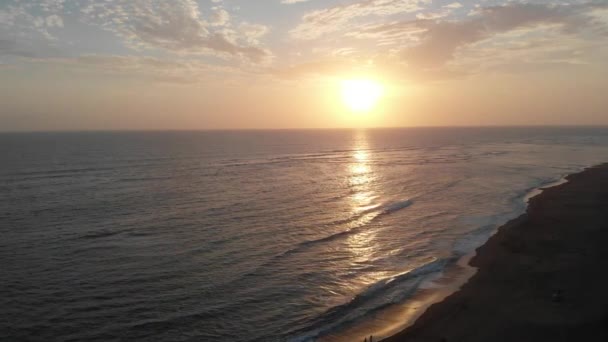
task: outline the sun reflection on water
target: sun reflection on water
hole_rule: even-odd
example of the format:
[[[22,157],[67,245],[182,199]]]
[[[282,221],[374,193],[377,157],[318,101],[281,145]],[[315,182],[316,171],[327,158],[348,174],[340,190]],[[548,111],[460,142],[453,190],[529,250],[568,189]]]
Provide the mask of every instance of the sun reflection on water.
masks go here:
[[[355,150],[354,154],[353,152],[353,156],[357,161],[361,162],[364,162],[368,160],[368,152],[364,150]]]
[[[352,209],[356,212],[362,208],[370,205],[375,197],[372,187],[375,177],[370,161],[371,157],[367,139],[366,131],[357,131],[355,139],[355,145],[352,154],[351,154],[353,162],[349,164],[348,168],[349,172],[348,182],[351,188],[352,193],[351,197]]]
[[[350,170],[353,175],[360,175],[368,173],[371,170],[369,166],[365,164],[359,163],[355,163],[357,164],[353,164],[350,166]]]
[[[375,239],[376,235],[375,231],[366,226],[379,214],[374,210],[380,205],[376,201],[378,197],[374,190],[374,182],[376,178],[372,162],[373,157],[367,141],[367,135],[365,131],[360,131],[356,133],[355,145],[351,154],[352,161],[348,166],[349,175],[348,182],[352,193],[350,197],[351,211],[356,215],[361,215],[355,221],[352,228],[356,228],[361,230],[356,234],[352,234],[347,238],[346,245],[351,258],[349,259],[350,267],[358,268],[370,263],[373,258],[377,248]],[[374,282],[378,275],[373,275],[362,273],[362,278],[357,280],[355,287],[365,287]]]

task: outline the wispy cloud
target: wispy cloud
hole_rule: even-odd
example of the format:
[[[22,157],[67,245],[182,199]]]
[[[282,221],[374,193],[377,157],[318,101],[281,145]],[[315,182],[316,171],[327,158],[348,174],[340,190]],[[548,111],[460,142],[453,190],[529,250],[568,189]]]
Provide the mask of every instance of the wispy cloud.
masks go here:
[[[307,2],[311,0],[281,0],[281,3],[284,4],[294,4],[298,3]]]
[[[509,4],[500,6],[478,7],[468,16],[458,19],[442,16],[421,16],[417,19],[363,25],[344,34],[344,36],[375,42],[378,47],[373,54],[364,52],[349,54],[348,59],[306,63],[282,69],[278,74],[287,76],[321,74],[334,75],[343,73],[346,66],[353,70],[362,65],[368,66],[371,60],[377,73],[388,75],[400,75],[404,78],[421,80],[428,79],[455,78],[493,68],[497,70],[531,70],[535,67],[557,67],[561,65],[585,63],[585,58],[601,53],[599,47],[606,42],[608,21],[603,21],[601,13],[608,8],[608,3],[569,5],[533,4]],[[450,11],[461,6],[453,4],[443,8]]]
[[[46,0],[37,2],[31,1],[27,1],[6,0],[6,2],[0,4],[0,39],[20,39],[27,36],[31,36],[37,39],[55,40],[55,36],[50,32],[54,29],[64,27],[62,15],[64,8],[64,0]]]
[[[271,74],[286,77],[303,74],[328,73],[337,70],[346,73],[369,68],[371,64],[390,73],[452,77],[474,72],[480,68],[499,67],[499,63],[584,63],[590,54],[601,55],[606,49],[597,48],[608,38],[608,6],[607,2],[563,1],[536,0],[531,2],[492,1],[503,5],[485,6],[468,2],[417,0],[356,0],[333,2],[312,1],[304,6],[288,6],[308,0],[286,0],[269,2],[265,6],[275,6],[271,10],[296,16],[300,21],[281,22],[265,15],[273,11],[248,17],[240,7],[244,2],[185,0],[42,0],[38,1],[6,0],[0,4],[0,55],[4,62],[22,59],[53,59],[86,56],[78,65],[110,55],[109,60],[123,62],[131,67],[144,64],[151,70],[155,65],[145,58],[180,61],[180,65],[189,61],[199,69],[206,63],[236,67],[246,70],[267,70]],[[86,48],[80,49],[79,44],[91,37],[92,32],[101,34],[106,40],[102,50],[93,44],[83,44]],[[82,35],[76,31],[81,28],[88,33]],[[103,63],[90,64],[103,69]],[[158,67],[163,74],[168,70]],[[188,70],[180,67],[171,70]]]
[[[300,24],[290,32],[292,37],[300,39],[314,39],[319,37],[324,34],[341,31],[347,29],[352,21],[358,18],[369,16],[377,16],[384,17],[400,13],[409,12],[413,12],[421,9],[420,5],[431,1],[427,0],[366,0],[345,5],[341,5],[333,7],[313,11],[304,15]]]
[[[409,64],[421,67],[439,67],[451,60],[458,49],[501,33],[524,27],[532,27],[540,25],[555,25],[562,34],[574,35],[579,34],[583,40],[583,32],[601,28],[590,17],[591,11],[597,8],[602,8],[608,5],[568,5],[564,6],[521,4],[511,4],[477,9],[470,18],[461,21],[433,19],[421,19],[375,25],[371,25],[355,32],[351,32],[352,36],[366,39],[371,38],[385,38],[408,37],[409,44],[403,48],[401,55]]]
[[[93,1],[81,10],[88,22],[100,25],[106,29],[114,32],[125,40],[126,44],[135,49],[159,49],[174,53],[185,54],[210,54],[227,57],[239,57],[256,62],[261,62],[270,57],[271,53],[260,46],[251,44],[251,40],[244,36],[239,36],[237,31],[229,30],[225,28],[230,22],[230,15],[224,8],[216,8],[208,18],[203,18],[197,3],[192,0],[159,1],[145,0],[134,1],[118,0],[113,2],[101,2]]]
[[[458,2],[454,2],[443,6],[445,8],[450,8],[455,9],[463,7],[464,6],[460,3]]]
[[[418,22],[418,26],[426,29],[421,35],[421,44],[403,50],[403,56],[408,62],[422,67],[431,67],[443,65],[453,57],[456,50],[462,47],[501,33],[524,27],[532,27],[544,24],[556,25],[563,34],[575,34],[586,29],[591,29],[593,25],[589,20],[588,14],[589,8],[585,6],[560,6],[542,5],[514,4],[479,9],[474,17],[468,21],[456,22],[444,21]]]

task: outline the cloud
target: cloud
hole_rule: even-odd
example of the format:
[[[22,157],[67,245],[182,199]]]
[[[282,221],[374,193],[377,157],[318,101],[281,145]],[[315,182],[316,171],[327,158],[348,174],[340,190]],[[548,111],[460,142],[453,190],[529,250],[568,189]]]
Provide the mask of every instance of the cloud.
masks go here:
[[[211,25],[216,26],[223,26],[228,24],[230,20],[230,16],[229,14],[225,9],[221,8],[215,8],[212,14],[210,19]]]
[[[363,49],[356,53],[350,50],[348,56],[291,66],[277,70],[275,74],[281,77],[291,78],[317,76],[337,77],[341,74],[355,73],[371,64],[373,73],[389,78],[423,81],[460,78],[483,71],[492,70],[518,72],[585,64],[601,55],[606,55],[605,41],[608,36],[608,4],[603,3],[570,5],[544,5],[519,3],[479,8],[471,15],[463,18],[422,18],[411,20],[359,25],[359,29],[348,32],[343,36],[373,42],[378,48],[374,51]],[[450,10],[458,6],[454,5],[446,9]]]
[[[442,7],[447,8],[455,9],[463,7],[464,6],[460,3],[458,2],[454,2],[449,4]]]
[[[58,28],[63,27],[63,19],[59,15],[64,8],[64,0],[58,0],[26,1],[12,0],[4,0],[0,5],[0,39],[13,39],[18,38],[22,40],[33,38],[35,41],[37,38],[39,44],[44,44],[40,39],[52,41],[57,38],[47,30],[50,28]]]
[[[424,68],[440,67],[452,59],[456,51],[461,48],[479,41],[490,38],[498,34],[525,27],[533,27],[541,25],[554,25],[564,34],[576,34],[585,30],[591,30],[598,27],[589,16],[590,11],[598,7],[608,7],[608,5],[565,5],[561,6],[525,4],[510,4],[502,6],[497,6],[478,9],[470,19],[464,21],[423,19],[370,26],[350,34],[362,38],[393,38],[399,36],[405,36],[410,37],[410,44],[402,49],[402,56],[409,64]]]
[[[65,6],[65,0],[40,0],[38,1],[40,9],[44,12],[51,13],[55,13],[59,12],[63,10]]]
[[[437,19],[441,18],[446,17],[451,13],[451,8],[443,8],[443,9],[435,11],[430,11],[422,13],[418,13],[415,18],[422,19]]]
[[[230,19],[229,13],[222,8],[215,8],[207,20],[203,18],[197,3],[192,0],[159,1],[149,0],[128,1],[124,0],[119,0],[112,2],[101,2],[93,1],[87,6],[81,9],[88,22],[100,25],[122,37],[128,46],[135,49],[159,49],[178,54],[209,54],[224,57],[241,57],[252,62],[263,62],[272,56],[268,50],[249,44],[246,37],[235,36],[233,31],[224,29]]]
[[[496,34],[492,36],[462,47],[457,50],[449,64],[480,73],[488,71],[515,72],[515,73],[537,71],[559,68],[560,70],[568,67],[579,66],[592,63],[592,59],[606,54],[600,50],[605,45],[601,41],[580,39],[577,35],[564,35],[561,29],[551,24],[545,24],[532,27],[523,27],[513,30]]]
[[[413,12],[421,9],[420,4],[430,2],[426,0],[365,0],[352,3],[314,11],[305,14],[302,18],[302,22],[294,29],[290,33],[294,38],[301,39],[314,39],[319,37],[324,34],[340,31],[348,28],[348,23],[357,18],[371,16],[379,16],[384,17],[400,13],[409,12]]]
[[[523,27],[532,27],[544,24],[551,24],[559,26],[564,33],[572,33],[583,29],[589,25],[585,14],[586,8],[571,6],[558,6],[519,4],[482,8],[473,19],[463,22],[434,22],[429,25],[427,31],[422,34],[422,41],[420,45],[406,49],[404,55],[408,62],[421,66],[438,66],[442,65],[452,58],[455,51],[459,48],[502,32],[506,32]]]
[[[259,44],[259,40],[269,32],[270,28],[267,26],[259,24],[253,24],[246,22],[244,22],[239,25],[240,30],[250,44]]]
[[[292,4],[304,2],[308,2],[310,0],[282,0],[281,3],[284,4]]]
[[[61,17],[57,15],[49,15],[51,16],[47,16],[45,20],[48,27],[62,27],[64,26],[63,21]]]

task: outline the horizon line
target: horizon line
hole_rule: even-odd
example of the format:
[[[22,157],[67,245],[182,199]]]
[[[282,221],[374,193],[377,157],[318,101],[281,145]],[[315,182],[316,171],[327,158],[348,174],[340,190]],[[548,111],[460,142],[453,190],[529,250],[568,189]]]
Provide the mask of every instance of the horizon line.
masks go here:
[[[223,132],[248,131],[301,131],[324,130],[369,130],[392,129],[413,129],[436,128],[608,128],[608,123],[604,124],[541,124],[519,125],[438,125],[402,126],[383,126],[361,127],[298,127],[276,128],[211,128],[189,129],[174,128],[164,129],[73,129],[41,130],[0,130],[0,134],[25,133],[107,133],[113,132],[118,133],[141,132],[139,133],[154,132]]]

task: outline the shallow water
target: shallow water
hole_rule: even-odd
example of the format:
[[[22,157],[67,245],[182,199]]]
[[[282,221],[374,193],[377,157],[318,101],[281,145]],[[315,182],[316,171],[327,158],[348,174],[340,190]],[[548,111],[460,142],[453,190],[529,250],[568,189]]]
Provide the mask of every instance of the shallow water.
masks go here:
[[[194,341],[214,338],[226,341],[303,341],[342,329],[391,303],[405,301],[422,282],[480,245],[498,225],[524,211],[524,194],[584,167],[606,161],[608,154],[608,128],[414,128],[410,129],[290,131],[65,133],[0,134],[0,257],[2,264],[0,290],[0,336],[9,336],[13,340],[82,340]]]

